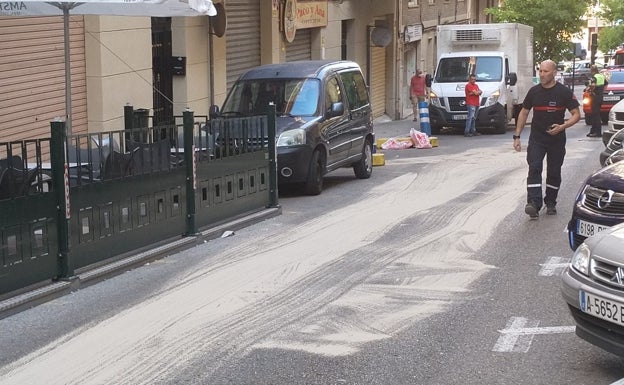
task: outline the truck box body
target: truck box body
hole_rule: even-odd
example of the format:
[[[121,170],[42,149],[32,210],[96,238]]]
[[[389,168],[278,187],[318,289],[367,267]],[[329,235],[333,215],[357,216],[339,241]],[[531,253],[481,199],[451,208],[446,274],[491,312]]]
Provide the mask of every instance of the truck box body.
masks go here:
[[[466,122],[467,112],[465,101],[465,86],[471,73],[476,74],[478,87],[483,91],[477,117],[476,125],[478,130],[490,129],[497,133],[505,133],[508,122],[518,114],[527,92],[533,85],[534,68],[533,59],[533,31],[532,27],[516,23],[439,25],[437,29],[437,68],[432,80],[429,110],[432,133],[437,134],[442,127],[452,127],[463,128]]]

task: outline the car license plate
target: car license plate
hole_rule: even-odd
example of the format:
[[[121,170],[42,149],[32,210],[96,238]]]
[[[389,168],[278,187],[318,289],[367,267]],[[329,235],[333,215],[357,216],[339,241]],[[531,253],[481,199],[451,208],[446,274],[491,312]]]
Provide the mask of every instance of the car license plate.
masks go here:
[[[624,325],[624,305],[618,302],[606,299],[586,292],[580,289],[579,296],[580,307],[583,312],[604,320],[620,325]]]
[[[619,95],[617,96],[603,96],[603,101],[618,101],[620,100],[620,96]]]
[[[465,120],[469,117],[466,115],[452,115],[452,119],[455,120]]]
[[[589,237],[600,232],[605,230],[609,228],[609,226],[605,226],[581,220],[578,220],[577,225],[577,233],[582,236]]]

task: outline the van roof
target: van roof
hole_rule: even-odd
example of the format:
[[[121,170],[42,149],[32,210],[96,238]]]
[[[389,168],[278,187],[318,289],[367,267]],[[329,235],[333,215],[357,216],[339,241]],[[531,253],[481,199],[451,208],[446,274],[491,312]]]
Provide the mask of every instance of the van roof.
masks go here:
[[[330,69],[356,68],[361,69],[357,63],[350,61],[320,60],[306,60],[304,61],[295,61],[291,62],[265,65],[252,68],[240,76],[239,80],[274,78],[291,78],[314,77],[319,77],[323,71]]]

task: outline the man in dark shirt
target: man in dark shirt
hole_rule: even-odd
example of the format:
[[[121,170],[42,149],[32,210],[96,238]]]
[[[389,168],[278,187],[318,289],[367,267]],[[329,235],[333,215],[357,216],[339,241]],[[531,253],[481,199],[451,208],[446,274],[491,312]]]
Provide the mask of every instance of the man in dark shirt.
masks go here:
[[[540,64],[539,71],[540,84],[531,88],[527,94],[517,120],[516,130],[513,136],[513,146],[516,151],[521,151],[520,136],[526,123],[529,112],[533,108],[533,115],[527,149],[527,161],[529,168],[527,180],[527,203],[525,207],[525,212],[532,219],[537,219],[542,205],[542,174],[544,157],[546,157],[547,169],[545,194],[543,200],[548,215],[555,215],[558,192],[561,182],[561,167],[564,161],[566,140],[565,130],[579,121],[580,117],[579,103],[572,91],[554,79],[557,72],[555,61],[545,60]],[[567,109],[572,115],[565,121],[565,113]]]

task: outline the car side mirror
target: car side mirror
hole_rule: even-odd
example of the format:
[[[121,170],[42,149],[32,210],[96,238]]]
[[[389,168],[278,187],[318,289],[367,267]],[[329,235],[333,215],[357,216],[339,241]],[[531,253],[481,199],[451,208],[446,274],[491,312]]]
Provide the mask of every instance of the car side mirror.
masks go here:
[[[216,105],[211,105],[209,108],[209,115],[210,119],[215,119],[219,117],[219,107]]]
[[[506,78],[506,84],[512,86],[516,85],[517,81],[517,74],[514,72],[510,72],[508,76]]]
[[[344,104],[341,102],[334,102],[336,103],[332,103],[331,108],[328,114],[330,118],[331,117],[340,116],[344,114]]]
[[[624,149],[619,149],[615,151],[605,160],[605,165],[610,165],[621,161],[624,160]]]
[[[431,87],[432,81],[432,76],[430,74],[426,74],[425,79],[426,88],[427,87]]]

